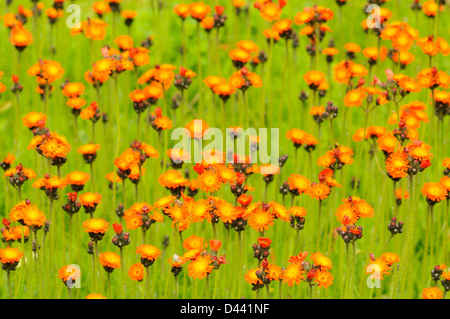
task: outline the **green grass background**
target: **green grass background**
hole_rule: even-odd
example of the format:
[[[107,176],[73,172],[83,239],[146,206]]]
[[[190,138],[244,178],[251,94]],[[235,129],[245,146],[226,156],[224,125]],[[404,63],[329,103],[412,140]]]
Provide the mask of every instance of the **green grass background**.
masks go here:
[[[101,55],[100,48],[106,45],[114,46],[112,30],[112,14],[106,14],[105,21],[109,24],[107,36],[103,41],[94,41],[91,53],[89,40],[80,35],[72,37],[63,17],[52,29],[43,12],[33,33],[34,43],[25,50],[19,67],[17,50],[9,43],[9,29],[0,26],[0,71],[5,72],[2,81],[9,89],[12,85],[11,74],[18,74],[24,90],[20,95],[20,119],[31,111],[43,111],[44,105],[35,91],[36,81],[27,75],[28,68],[43,58],[60,62],[65,71],[63,78],[54,83],[55,89],[50,100],[47,127],[67,137],[72,146],[67,163],[62,168],[62,176],[74,170],[90,171],[76,150],[78,146],[92,141],[90,122],[79,119],[79,145],[75,145],[72,116],[59,87],[64,79],[85,84],[87,89],[82,97],[89,103],[96,99],[95,90],[84,80],[83,75]],[[366,285],[365,269],[371,252],[379,256],[389,235],[387,227],[393,212],[392,182],[378,171],[375,160],[368,155],[368,143],[354,143],[350,136],[364,124],[362,109],[349,109],[351,135],[347,135],[343,119],[345,86],[333,83],[321,102],[324,106],[329,100],[339,107],[339,117],[334,121],[336,141],[355,150],[355,162],[337,174],[337,180],[345,187],[333,190],[334,194],[324,202],[322,252],[327,254],[333,262],[334,285],[318,294],[318,298],[342,298],[346,267],[344,242],[334,235],[328,252],[328,229],[330,220],[334,229],[339,226],[334,213],[341,200],[351,195],[359,196],[375,207],[375,218],[359,220],[364,236],[356,243],[355,298],[369,298],[373,292]],[[179,49],[182,41],[179,18],[171,11],[175,4],[183,1],[164,1],[161,11],[152,6],[152,1],[124,1],[121,7],[138,11],[138,15],[130,31],[136,45],[149,36],[154,36],[150,64],[132,72],[126,72],[119,77],[119,99],[122,139],[117,141],[112,79],[108,80],[101,89],[100,109],[108,113],[109,123],[96,123],[96,143],[103,145],[95,164],[96,191],[102,194],[103,200],[94,215],[112,223],[118,220],[112,205],[112,191],[108,188],[104,175],[114,170],[115,146],[118,142],[122,153],[137,136],[136,117],[127,93],[137,88],[137,76],[157,64],[168,63],[181,67],[182,61]],[[302,89],[310,93],[302,75],[310,69],[310,58],[306,53],[307,38],[301,35],[299,48],[290,48],[289,77],[284,73],[285,57],[284,40],[274,46],[270,83],[264,82],[268,124],[260,125],[262,88],[248,90],[249,124],[254,127],[280,128],[279,155],[287,153],[290,157],[282,171],[281,182],[294,172],[294,147],[285,137],[286,131],[295,126],[319,137],[318,128],[309,115],[303,116],[302,104],[297,98]],[[81,223],[89,217],[81,209],[74,219],[74,241],[68,239],[69,217],[60,208],[66,199],[67,189],[60,193],[61,199],[55,203],[56,223],[57,255],[46,268],[34,271],[19,269],[12,274],[13,289],[17,298],[66,298],[67,290],[57,276],[57,270],[67,264],[79,264],[82,272],[81,289],[74,290],[73,297],[84,298],[88,293],[99,292],[112,299],[122,297],[120,269],[111,274],[111,295],[105,292],[105,273],[101,268],[98,291],[92,291],[92,259],[86,252],[89,236],[82,231]],[[449,262],[449,255],[444,256],[440,247],[449,234],[443,234],[445,202],[436,205],[433,229],[435,233],[437,252],[429,265],[423,265],[427,203],[419,191],[424,182],[438,181],[442,174],[441,160],[450,156],[448,149],[448,119],[446,117],[440,137],[426,124],[420,128],[420,139],[432,145],[433,165],[417,177],[417,223],[408,289],[401,292],[401,298],[418,298],[422,289],[431,285],[429,273],[434,265]],[[254,8],[250,9],[248,25],[244,13],[236,17],[230,1],[206,1],[209,5],[222,4],[228,17],[225,28],[220,30],[220,54],[215,54],[215,37],[201,30],[201,48],[202,76],[219,75],[229,77],[234,71],[228,52],[240,40],[252,40],[268,53],[269,49],[262,31],[270,26]],[[345,59],[345,42],[356,42],[363,47],[376,46],[376,37],[363,31],[360,24],[365,17],[362,1],[347,1],[340,19],[335,1],[288,1],[282,17],[291,19],[306,6],[323,5],[335,10],[335,16],[328,24],[332,30],[321,44],[322,49],[332,37],[339,52],[332,65]],[[211,282],[218,276],[217,298],[235,298],[238,279],[242,282],[242,297],[254,298],[255,294],[243,278],[246,271],[258,266],[252,255],[252,246],[260,235],[248,226],[243,237],[243,267],[238,278],[237,233],[231,232],[228,245],[223,245],[220,254],[227,254],[228,263],[212,274]],[[0,132],[0,158],[13,151],[18,163],[34,169],[40,177],[47,172],[40,158],[36,161],[33,152],[26,149],[33,135],[20,123],[20,133],[16,141],[14,135],[16,103],[13,94],[9,90],[1,95]],[[241,101],[231,98],[226,104],[226,118],[221,119],[220,104],[215,100],[199,78],[195,78],[188,94],[188,101],[197,101],[200,89],[206,113],[203,118],[212,126],[218,126],[224,120],[228,126],[243,125]],[[265,234],[273,240],[270,261],[282,267],[286,266],[295,234],[289,225],[278,220]],[[390,1],[384,6],[393,12],[392,21],[406,21],[419,31],[421,37],[431,35],[433,22],[420,11],[417,16],[409,7],[410,1]],[[174,282],[167,263],[171,249],[171,243],[162,256],[151,268],[151,298],[163,298],[166,283],[169,279],[168,297],[174,297]],[[318,202],[303,195],[295,202],[308,210],[305,227],[300,236],[299,251],[316,252],[315,244]],[[157,183],[157,160],[149,159],[145,165],[146,173],[143,180],[142,200],[151,203],[170,193]],[[176,91],[173,85],[159,105],[174,122],[174,127],[181,127],[198,116],[198,102],[184,117],[181,109],[172,112],[170,99]],[[189,279],[185,266],[179,277],[178,298],[204,297],[205,282]],[[186,20],[187,68],[197,71],[196,22],[190,18]],[[162,241],[166,235],[174,239],[169,219],[165,217],[164,223],[152,225],[148,242],[163,250]],[[0,193],[0,213],[7,218],[10,208],[17,202],[17,193],[10,187],[7,193],[5,180]],[[23,186],[23,194],[44,211],[48,211],[48,202],[43,193],[31,187],[32,180]],[[134,251],[141,240],[141,232],[131,231],[131,245],[125,248],[125,272],[132,263],[140,262]],[[394,107],[392,103],[377,108],[371,115],[369,125],[388,125],[387,120]],[[416,61],[401,72],[413,76],[429,64],[419,47],[413,47]],[[307,298],[309,285],[303,283],[293,287],[283,285],[282,298]],[[306,152],[300,148],[298,172],[316,182],[319,166],[311,173]],[[323,124],[318,147],[313,153],[313,162],[329,148],[329,128]],[[209,239],[213,237],[211,225],[192,225],[183,235],[184,239],[193,234]],[[127,298],[143,298],[145,284],[133,282],[126,276]],[[250,176],[249,184],[255,187],[254,200],[262,200],[264,185],[261,175]],[[449,41],[448,5],[439,20],[439,35]],[[112,226],[99,245],[101,251],[119,251],[110,241],[114,234]],[[142,125],[142,140],[156,147],[158,143],[156,132]],[[401,255],[405,236],[399,234],[389,243],[388,250]],[[387,60],[374,66],[373,73],[384,81],[384,69],[396,67]],[[95,15],[91,9],[92,1],[75,1],[81,6],[82,20]],[[406,97],[404,103],[417,100],[429,103],[428,90]],[[438,56],[433,60],[440,70],[449,71],[449,57]],[[389,297],[393,277],[388,275],[382,282],[382,297]],[[274,182],[269,185],[267,200],[282,200]],[[44,296],[39,294],[38,281],[49,272],[52,280],[46,283]],[[135,201],[133,185],[127,181],[127,207]],[[14,0],[9,12],[16,12],[19,5],[30,7],[30,1]],[[123,19],[118,18],[116,35],[128,34]],[[350,180],[355,175],[362,184],[354,193],[350,188]],[[234,200],[226,185],[217,195]],[[278,283],[271,283],[270,297],[278,297]],[[320,56],[320,70],[328,74],[325,57]],[[226,230],[219,224],[219,240],[226,241]],[[401,206],[399,219],[404,220],[407,213],[405,204]],[[69,260],[68,244],[73,246],[75,256]],[[355,61],[367,65],[365,58],[360,53]],[[118,188],[117,203],[122,202],[122,187]],[[7,289],[0,289],[0,298],[7,298]],[[29,19],[26,28],[33,31],[33,18]],[[376,151],[383,168],[383,153]],[[51,44],[56,44],[56,54],[51,54]],[[0,281],[6,285],[6,276],[3,271]],[[184,252],[177,242],[177,255]],[[267,62],[262,81],[267,79]],[[7,12],[3,0],[0,12]],[[174,144],[167,135],[168,147]],[[43,1],[48,8],[52,1]],[[390,46],[389,42],[383,41],[381,45]],[[4,103],[13,102],[9,109]],[[262,74],[259,66],[254,72]],[[92,190],[89,182],[85,190]],[[311,97],[306,104],[312,106]],[[42,242],[42,229],[38,239]],[[302,27],[294,25],[297,32]]]

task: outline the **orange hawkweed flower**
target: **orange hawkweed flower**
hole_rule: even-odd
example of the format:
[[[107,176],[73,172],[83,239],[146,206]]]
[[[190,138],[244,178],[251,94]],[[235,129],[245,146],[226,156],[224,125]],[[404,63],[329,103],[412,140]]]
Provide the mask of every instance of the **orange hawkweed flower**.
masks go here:
[[[262,207],[258,207],[255,211],[248,216],[247,221],[250,226],[255,230],[261,232],[262,232],[270,227],[268,226],[273,226],[275,217],[274,216],[271,212],[271,211],[267,209],[263,209]]]
[[[33,43],[33,40],[32,33],[26,29],[21,25],[18,24],[12,28],[11,33],[10,42],[15,46],[17,50],[21,51],[25,49],[25,48]]]
[[[100,18],[106,13],[110,12],[111,10],[108,4],[102,1],[98,1],[93,3],[92,8],[98,16]]]
[[[85,232],[89,233],[100,234],[105,234],[106,232],[109,228],[109,224],[106,220],[102,219],[97,219],[93,218],[83,222],[82,226],[83,226]]]
[[[240,69],[245,66],[246,63],[252,59],[252,58],[251,54],[247,51],[242,49],[233,49],[229,51],[229,56],[232,60],[234,65],[237,69]]]
[[[67,265],[65,266],[64,266],[58,270],[58,278],[60,278],[65,284],[69,284],[67,283],[69,280],[70,285],[67,287],[71,288],[75,281],[79,279],[81,275],[79,268],[68,265]]]
[[[78,191],[82,190],[82,187],[81,188],[79,187],[85,185],[90,178],[89,174],[82,172],[78,171],[74,171],[65,176],[65,181],[66,185],[71,185],[74,191]]]
[[[262,18],[267,21],[271,22],[280,19],[282,12],[282,10],[278,4],[272,2],[268,2],[260,8],[260,13]]]
[[[211,256],[210,255],[206,255],[202,256],[200,255],[195,258],[195,259],[191,261],[187,268],[189,277],[191,277],[194,279],[202,279],[206,277],[211,273],[214,268],[212,264]]]
[[[102,196],[98,193],[92,193],[89,192],[82,194],[79,198],[81,204],[86,207],[95,207],[101,202]]]
[[[103,40],[105,37],[108,24],[103,21],[104,20],[94,19],[90,19],[86,22],[82,23],[82,31],[83,31],[86,38],[91,39],[96,41],[99,40]]]
[[[203,249],[205,246],[204,242],[204,238],[196,236],[197,235],[191,235],[190,237],[186,238],[183,242],[183,248],[190,250]]]
[[[85,86],[81,83],[71,82],[73,83],[68,83],[64,85],[62,92],[66,97],[71,98],[76,98],[83,94],[84,90],[85,90]]]
[[[119,35],[114,41],[115,43],[119,48],[122,52],[131,49],[134,45],[133,39],[130,36],[126,35]]]
[[[140,255],[141,259],[146,259],[147,261],[151,261],[153,262],[161,256],[161,251],[156,247],[152,245],[141,245],[137,247],[136,252],[136,253]]]
[[[215,22],[214,18],[209,16],[208,16],[201,20],[200,25],[207,31],[209,31],[213,29]]]
[[[38,127],[40,128],[44,128],[47,118],[47,117],[44,113],[34,112],[29,112],[22,120],[23,124],[31,130],[32,130]]]
[[[327,288],[333,284],[333,279],[334,279],[333,275],[329,272],[327,271],[321,270],[317,272],[314,278],[314,281],[318,284],[319,288]]]
[[[213,193],[217,191],[221,188],[222,182],[220,175],[214,170],[210,169],[209,170],[205,170],[203,173],[198,176],[197,180],[199,184],[199,188],[205,192],[208,193]]]
[[[305,272],[301,264],[293,263],[291,263],[284,269],[282,273],[282,277],[283,283],[286,283],[291,288],[294,284],[298,285],[305,278],[304,274]]]
[[[131,279],[139,282],[143,280],[144,274],[144,269],[145,269],[142,263],[136,263],[129,267],[128,274]]]
[[[350,203],[345,203],[340,205],[335,214],[338,220],[342,225],[346,225],[355,224],[359,218],[357,213],[353,207]]]
[[[367,93],[362,89],[361,88],[357,88],[349,91],[344,98],[344,102],[345,106],[350,107],[358,107],[362,105],[363,100],[367,97]]]
[[[260,286],[264,285],[263,284],[262,280],[257,277],[256,272],[260,270],[261,269],[252,269],[248,271],[247,272],[244,276],[245,281],[250,284],[257,287]]]
[[[189,5],[182,3],[175,5],[173,12],[178,15],[180,18],[184,20],[186,18],[190,15],[190,10]]]
[[[90,155],[94,154],[99,150],[101,146],[98,144],[85,144],[87,145],[80,146],[77,150],[77,152],[83,155]]]
[[[331,189],[327,183],[312,183],[310,188],[307,190],[307,194],[312,198],[319,200],[323,200],[326,199],[329,195],[331,191]]]
[[[106,297],[98,293],[90,293],[92,294],[88,294],[86,297],[86,299],[107,299]]]
[[[20,261],[24,255],[21,251],[16,248],[15,248],[8,247],[0,249],[0,261],[3,265],[3,267],[7,267],[6,269],[15,270],[15,268]],[[10,264],[14,265],[11,269],[9,263]]]
[[[442,7],[434,0],[428,0],[430,1],[425,1],[422,5],[422,10],[427,17],[434,18],[436,15],[438,10],[443,11],[443,7]]]
[[[121,260],[119,255],[113,252],[104,252],[99,255],[99,259],[100,263],[104,268],[107,272],[112,272],[114,269],[121,268]]]
[[[309,71],[304,74],[303,78],[308,85],[311,89],[316,90],[319,86],[325,82],[326,82],[326,78],[324,73],[319,71]]]
[[[386,160],[386,171],[390,177],[397,181],[406,176],[409,167],[408,154],[407,154],[401,150],[391,153],[391,154]]]
[[[384,260],[390,266],[391,266],[395,263],[397,263],[400,261],[400,257],[396,254],[391,252],[386,252],[379,257]]]
[[[427,197],[427,203],[428,201],[429,205],[433,205],[440,201],[444,200],[446,199],[448,195],[448,191],[447,190],[442,184],[438,183],[429,182],[424,184],[421,190],[422,194]]]
[[[247,40],[241,40],[236,43],[237,48],[243,50],[249,53],[254,53],[259,52],[259,48],[257,44],[255,42]]]
[[[374,279],[378,280],[382,280],[384,279],[384,275],[389,275],[390,273],[391,268],[389,264],[387,263],[385,259],[381,258],[375,258],[370,260],[369,264],[366,268],[366,274],[371,274],[371,278]],[[375,267],[370,267],[371,265],[375,265]]]
[[[448,191],[446,192],[450,192],[450,178],[449,176],[445,176],[441,178],[439,183]]]
[[[205,132],[209,127],[209,126],[205,121],[198,119],[194,120],[193,120],[186,124],[185,129],[186,134],[191,138],[196,139],[202,139]]]
[[[429,288],[424,288],[422,291],[421,299],[441,299],[443,298],[443,294],[441,290],[437,287],[431,287]]]
[[[297,217],[306,217],[307,213],[306,209],[302,207],[295,206],[291,206],[288,210],[287,212],[292,216]]]
[[[304,142],[304,140],[307,134],[306,132],[300,129],[299,129],[294,128],[288,131],[287,131],[286,135],[287,139],[291,140],[293,143],[295,147],[300,147]]]
[[[296,195],[300,195],[303,193],[307,193],[311,186],[311,184],[310,180],[303,176],[298,174],[292,174],[287,179],[288,183],[291,193],[293,193]]]
[[[210,13],[211,9],[211,7],[203,2],[194,2],[188,5],[189,9],[190,16],[199,22],[200,22]]]
[[[318,252],[310,255],[310,258],[313,262],[315,266],[320,266],[321,270],[330,270],[332,267],[332,263],[331,259],[319,252]]]
[[[164,187],[171,189],[186,186],[188,185],[189,181],[183,177],[179,171],[175,170],[169,170],[161,175],[158,180],[159,183]]]

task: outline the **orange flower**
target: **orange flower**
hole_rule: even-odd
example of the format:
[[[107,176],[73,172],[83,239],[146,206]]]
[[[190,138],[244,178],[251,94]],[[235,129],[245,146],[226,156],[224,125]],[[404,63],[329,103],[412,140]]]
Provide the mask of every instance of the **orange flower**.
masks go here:
[[[104,252],[99,255],[99,259],[100,263],[105,269],[106,271],[111,272],[115,269],[120,268],[121,268],[121,261],[120,256],[113,252]]]
[[[137,247],[136,252],[136,253],[140,255],[141,259],[145,259],[149,261],[154,261],[160,257],[161,255],[161,251],[156,247],[152,245],[141,245]]]
[[[371,274],[371,278],[374,279],[379,280],[383,280],[384,276],[385,275],[389,275],[390,273],[391,268],[389,264],[387,263],[385,259],[381,258],[377,258],[375,259],[371,259],[368,266],[366,268],[366,274]],[[375,265],[372,268],[371,265]]]
[[[241,49],[232,49],[231,51],[230,49],[229,55],[233,62],[238,62],[241,67],[243,67],[247,62],[251,60],[252,56],[251,55],[248,51]]]
[[[267,21],[271,22],[280,19],[282,11],[279,5],[275,3],[269,2],[268,1],[265,5],[260,8],[260,13],[262,18]]]
[[[209,126],[206,122],[202,120],[197,119],[189,122],[185,127],[185,131],[188,136],[195,139],[202,139],[205,132],[209,127]]]
[[[398,263],[400,261],[400,257],[396,254],[391,252],[387,252],[383,254],[379,257],[382,259],[386,262],[388,266],[392,266],[394,263]]]
[[[71,147],[66,138],[54,132],[50,132],[42,142],[39,146],[40,151],[41,151],[43,156],[53,159],[60,158],[65,158],[70,151],[71,151]]]
[[[68,185],[76,185],[78,186],[85,185],[90,178],[89,174],[82,172],[78,171],[74,171],[74,172],[68,174],[65,178],[65,183]]]
[[[294,128],[288,131],[287,131],[286,135],[287,139],[291,140],[294,144],[295,147],[298,147],[302,145],[307,134],[306,132],[300,129],[299,129]]]
[[[355,224],[359,218],[357,213],[353,207],[350,203],[345,203],[340,205],[335,214],[338,220],[342,225],[346,225]]]
[[[96,293],[90,293],[92,294],[88,294],[86,297],[86,299],[106,299],[106,297],[101,295],[102,294]]]
[[[246,40],[241,40],[236,43],[236,47],[237,45],[238,49],[243,50],[249,53],[254,53],[259,52],[259,48],[257,44],[252,41]]]
[[[33,112],[29,112],[22,120],[23,124],[27,127],[32,130],[38,127],[43,128],[45,125],[47,118],[47,116],[43,113]]]
[[[326,184],[328,183],[312,183],[311,186],[307,192],[310,197],[319,200],[323,200],[327,198],[331,191],[331,188]]]
[[[133,39],[130,36],[126,35],[120,35],[114,40],[115,44],[119,47],[121,51],[125,51],[131,49],[134,45]]]
[[[438,9],[441,11],[442,11],[442,6],[441,9],[439,4],[434,0],[428,0],[430,1],[425,1],[422,5],[422,10],[426,16],[433,18],[436,16]]]
[[[394,152],[401,147],[400,143],[397,139],[393,134],[392,132],[387,132],[387,133],[379,137],[377,141],[378,147],[383,151],[385,155],[388,155]]]
[[[204,238],[199,237],[195,235],[191,235],[191,236],[185,239],[183,243],[183,248],[190,250],[203,249],[205,245],[204,244]]]
[[[446,199],[448,195],[447,189],[441,184],[439,183],[427,182],[429,183],[425,183],[421,190],[422,194],[427,197],[427,201],[429,205],[433,205],[438,202]]]
[[[350,107],[357,107],[362,105],[363,99],[365,99],[367,95],[364,90],[360,89],[362,88],[358,88],[356,89],[350,90],[346,95],[344,99],[344,102],[345,106]]]
[[[263,209],[262,207],[258,207],[255,211],[248,216],[247,221],[250,226],[255,230],[261,232],[262,232],[270,227],[268,226],[273,226],[274,222],[274,216],[271,212],[270,210]]]
[[[158,181],[162,186],[167,188],[172,189],[180,187],[187,186],[189,182],[190,181],[186,179],[176,170],[169,170],[161,175],[158,180]]]
[[[297,217],[306,217],[307,213],[306,209],[302,207],[295,206],[291,206],[288,210],[287,212],[292,216]]]
[[[441,178],[439,183],[448,191],[446,192],[450,192],[450,178],[449,176],[445,176]]]
[[[333,275],[329,272],[327,271],[321,270],[317,272],[314,278],[314,280],[319,286],[319,288],[327,288],[331,285],[333,284],[333,279],[334,279]]]
[[[102,196],[98,193],[92,193],[88,192],[83,194],[79,197],[79,199],[81,204],[86,207],[94,207],[100,203],[101,201]]]
[[[19,250],[16,248],[6,247],[5,249],[1,248],[0,251],[0,261],[3,265],[8,264],[14,264],[19,262],[22,258],[24,254]]]
[[[295,284],[300,284],[300,283],[304,278],[304,272],[305,272],[301,264],[294,263],[290,263],[284,270],[282,274],[282,277],[283,283],[287,283],[288,286],[291,287]]]
[[[415,56],[410,52],[409,51],[405,51],[400,53],[396,51],[393,55],[392,58],[392,60],[397,63],[400,56],[400,63],[402,68],[410,64],[415,61]]]
[[[128,273],[129,276],[132,280],[137,281],[139,282],[143,280],[144,274],[144,266],[141,264],[143,263],[137,263],[130,266]]]
[[[189,10],[191,17],[195,19],[199,22],[200,22],[210,13],[211,9],[209,5],[207,5],[203,2],[194,2],[190,4],[189,5]]]
[[[100,218],[101,219],[96,219],[95,218],[84,221],[82,225],[84,229],[85,232],[90,233],[101,234],[105,234],[109,227],[109,223],[105,220]]]
[[[61,280],[65,283],[68,281],[70,281],[72,285],[74,282],[80,278],[81,274],[78,267],[67,265],[58,270],[58,278],[63,279]]]
[[[303,193],[307,193],[311,186],[311,184],[310,180],[303,176],[298,174],[291,174],[288,178],[288,184],[291,191],[291,192],[295,192],[296,195],[300,195]]]
[[[211,256],[209,255],[200,256],[202,255],[195,257],[195,259],[191,261],[187,268],[188,272],[188,275],[194,279],[202,279],[209,275],[215,267],[212,264]]]
[[[214,27],[215,21],[213,17],[208,16],[203,19],[202,19],[200,23],[203,28],[207,31],[209,31]]]
[[[318,252],[310,255],[310,259],[311,259],[315,266],[320,266],[320,269],[323,270],[330,270],[332,267],[332,263],[331,259],[319,252]]]
[[[181,19],[184,19],[190,15],[190,10],[189,5],[182,3],[178,4],[174,7],[174,13],[178,15]]]
[[[85,100],[81,98],[75,97],[76,98],[71,98],[67,101],[66,105],[70,106],[73,110],[71,111],[77,110],[81,110],[82,107],[86,105],[86,100]],[[76,112],[75,114],[77,114]]]
[[[75,83],[68,83],[64,85],[62,92],[66,97],[71,98],[76,98],[83,94],[85,87],[82,83],[77,83],[73,82]]]
[[[257,277],[256,272],[260,270],[261,269],[252,269],[248,271],[247,272],[244,276],[245,281],[250,284],[257,287],[258,285],[262,286],[263,284],[262,280]]]
[[[213,193],[217,191],[221,188],[222,183],[220,175],[214,170],[210,169],[208,169],[198,176],[197,180],[199,184],[199,188],[205,192],[208,193]]]
[[[304,74],[303,78],[308,85],[311,89],[315,90],[322,84],[326,81],[326,79],[325,74],[319,71],[309,71]]]
[[[20,51],[21,51],[33,43],[33,39],[32,34],[21,25],[18,24],[12,28],[11,33],[10,42]]]
[[[110,12],[111,10],[108,4],[102,1],[98,1],[93,3],[92,8],[100,18],[106,13]]]
[[[441,299],[443,298],[443,294],[441,290],[437,287],[431,287],[429,288],[424,288],[422,291],[421,299]]]
[[[85,155],[90,155],[94,154],[100,149],[100,145],[98,144],[85,144],[87,145],[80,146],[77,151],[79,153]]]
[[[101,20],[97,19],[90,19],[86,22],[82,23],[82,29],[86,38],[94,40],[102,40],[105,38],[106,34],[106,29],[108,25],[108,24]]]

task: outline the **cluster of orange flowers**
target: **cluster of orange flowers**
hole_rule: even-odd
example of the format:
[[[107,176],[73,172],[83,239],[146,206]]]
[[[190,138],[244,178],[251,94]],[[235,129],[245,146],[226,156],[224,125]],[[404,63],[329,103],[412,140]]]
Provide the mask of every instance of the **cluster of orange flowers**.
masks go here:
[[[274,264],[269,263],[266,258],[262,263],[260,268],[249,270],[245,276],[245,280],[252,285],[252,290],[258,290],[274,281],[281,281],[291,287],[294,285],[298,285],[303,281],[308,283],[311,285],[316,285],[320,288],[327,288],[333,284],[334,278],[330,271],[332,267],[332,263],[331,260],[320,252],[314,253],[310,255],[310,261],[306,261],[306,257],[308,256],[308,252],[302,252],[297,255],[290,257],[286,268],[282,268]]]

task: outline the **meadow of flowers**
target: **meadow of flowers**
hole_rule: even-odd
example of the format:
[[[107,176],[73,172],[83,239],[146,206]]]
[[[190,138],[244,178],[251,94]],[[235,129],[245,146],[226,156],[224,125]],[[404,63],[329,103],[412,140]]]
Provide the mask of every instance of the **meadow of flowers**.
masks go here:
[[[443,299],[450,289],[449,220],[450,178],[449,122],[450,108],[450,5],[444,0],[317,0],[213,0],[198,2],[187,0],[5,0],[0,3],[0,164],[3,176],[0,195],[1,231],[1,299],[90,299],[128,299]],[[233,148],[207,147],[213,127],[223,133],[221,142]],[[263,128],[279,130],[277,141],[259,134]],[[269,147],[273,151],[264,163],[257,154]],[[180,147],[177,131],[181,130],[189,147]],[[243,151],[235,146],[245,142]]]

